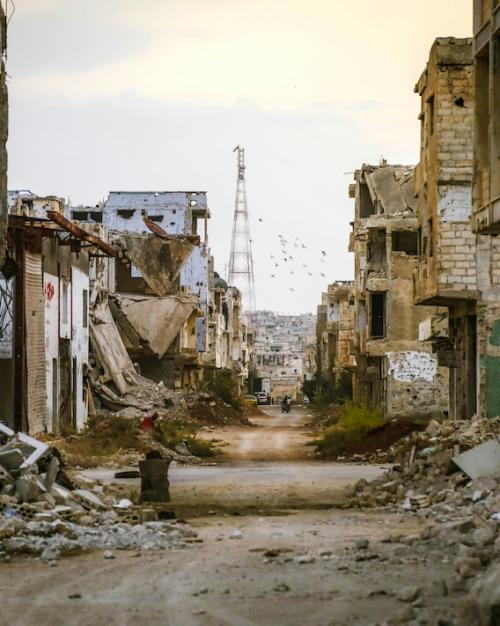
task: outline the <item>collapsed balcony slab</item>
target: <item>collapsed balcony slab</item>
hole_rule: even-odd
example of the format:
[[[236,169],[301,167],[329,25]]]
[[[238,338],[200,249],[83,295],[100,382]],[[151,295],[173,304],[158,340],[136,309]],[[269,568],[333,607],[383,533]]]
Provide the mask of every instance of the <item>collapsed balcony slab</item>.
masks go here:
[[[172,295],[161,298],[135,295],[122,295],[111,298],[110,304],[123,340],[128,350],[136,354],[152,353],[159,358],[163,357],[168,350],[190,316],[198,310],[198,297],[193,295]]]

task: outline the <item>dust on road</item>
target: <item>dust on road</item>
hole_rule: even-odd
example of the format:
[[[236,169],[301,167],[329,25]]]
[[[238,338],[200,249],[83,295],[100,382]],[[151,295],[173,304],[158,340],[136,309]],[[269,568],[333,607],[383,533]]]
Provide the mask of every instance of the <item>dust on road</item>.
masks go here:
[[[263,407],[265,415],[251,418],[251,421],[257,428],[231,428],[213,429],[201,433],[201,436],[207,439],[215,438],[223,441],[225,445],[220,448],[220,459],[261,461],[300,460],[310,459],[313,455],[312,447],[305,445],[311,440],[312,434],[307,425],[311,415],[301,406],[295,407],[290,414],[281,413],[279,406]]]
[[[291,414],[281,414],[278,407],[265,407],[266,416],[252,419],[255,428],[234,427],[205,431],[204,437],[217,439],[224,442],[217,460],[210,464],[187,466],[172,464],[169,473],[172,509],[179,515],[191,518],[213,513],[248,513],[273,514],[292,509],[318,509],[331,507],[343,500],[345,487],[362,478],[373,479],[383,472],[384,467],[321,461],[313,458],[311,447],[305,445],[311,438],[308,426],[309,415],[303,407],[294,408]],[[91,469],[81,473],[90,478],[114,483],[114,469]],[[137,491],[140,482],[127,480],[126,484]]]
[[[431,585],[441,576],[442,565],[437,558],[431,564],[413,555],[411,546],[390,545],[389,551],[370,560],[353,556],[353,542],[360,537],[379,539],[388,532],[406,534],[418,531],[417,521],[396,514],[343,511],[336,508],[345,486],[363,477],[375,477],[382,471],[380,467],[317,461],[310,458],[305,442],[309,439],[306,410],[296,410],[290,415],[282,415],[273,407],[266,416],[255,419],[256,428],[212,430],[209,434],[229,443],[215,465],[173,466],[170,473],[172,498],[171,507],[179,516],[189,516],[203,541],[188,549],[157,552],[116,551],[114,560],[105,560],[100,552],[65,558],[54,567],[34,559],[17,559],[0,565],[0,595],[2,599],[1,624],[12,626],[100,626],[137,624],[171,626],[360,626],[383,621],[401,609],[396,592],[403,583]],[[85,475],[114,482],[114,470],[86,470]],[[434,611],[446,610],[446,598],[436,598]],[[409,553],[411,568],[402,561],[403,549]]]

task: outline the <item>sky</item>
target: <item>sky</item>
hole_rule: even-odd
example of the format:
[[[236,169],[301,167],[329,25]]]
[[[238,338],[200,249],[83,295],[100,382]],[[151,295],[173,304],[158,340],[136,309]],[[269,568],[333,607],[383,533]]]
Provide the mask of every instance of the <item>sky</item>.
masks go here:
[[[472,29],[472,0],[359,0],[355,4],[344,0],[15,0],[16,9],[9,22],[8,61],[10,112],[9,144],[9,188],[63,196],[75,204],[96,204],[111,190],[206,190],[211,213],[209,237],[217,271],[223,276],[228,263],[236,181],[235,145],[245,146],[247,185],[255,274],[257,307],[290,313],[314,312],[329,282],[353,278],[353,257],[347,249],[354,202],[347,195],[354,171],[364,163],[378,163],[383,156],[390,163],[415,164],[419,154],[418,97],[412,90],[425,66],[431,44],[437,36],[470,37]],[[285,237],[293,261],[284,262],[278,236]]]

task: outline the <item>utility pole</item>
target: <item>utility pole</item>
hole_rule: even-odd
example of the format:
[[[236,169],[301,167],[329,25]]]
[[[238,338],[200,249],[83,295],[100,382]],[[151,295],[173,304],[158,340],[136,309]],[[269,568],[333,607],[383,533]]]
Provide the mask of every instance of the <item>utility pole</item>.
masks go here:
[[[238,161],[236,194],[231,247],[229,263],[228,280],[228,285],[237,287],[241,292],[244,310],[246,312],[254,311],[256,307],[253,262],[251,249],[250,228],[245,182],[245,166],[244,149],[238,145],[232,152],[237,152]]]

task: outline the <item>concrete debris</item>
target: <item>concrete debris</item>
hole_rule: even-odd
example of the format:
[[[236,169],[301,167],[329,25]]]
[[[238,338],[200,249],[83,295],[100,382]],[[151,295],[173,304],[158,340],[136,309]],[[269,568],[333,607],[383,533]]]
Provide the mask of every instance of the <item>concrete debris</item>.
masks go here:
[[[453,458],[453,462],[472,479],[488,476],[496,476],[500,475],[500,442],[495,438],[476,447]],[[481,498],[480,491],[477,499]]]
[[[197,535],[187,524],[178,524],[174,519],[168,522],[156,521],[157,511],[149,507],[142,516],[142,509],[127,498],[116,499],[112,494],[107,494],[102,486],[83,479],[67,477],[61,468],[57,451],[46,444],[25,436],[21,433],[16,434],[2,426],[1,433],[8,439],[0,449],[18,450],[21,457],[13,464],[11,455],[0,456],[0,560],[7,558],[12,554],[38,555],[44,562],[53,563],[66,553],[73,553],[91,549],[105,549],[104,558],[115,558],[111,549],[155,550],[184,547]],[[57,479],[73,486],[70,490],[57,483]],[[23,444],[18,448],[14,448],[19,442]]]
[[[346,507],[382,507],[386,510],[413,516],[427,523],[419,535],[402,539],[394,538],[395,543],[402,543],[401,547],[392,548],[392,555],[404,555],[410,545],[413,555],[435,552],[441,554],[442,562],[452,564],[454,578],[434,592],[447,596],[449,584],[452,590],[471,591],[463,607],[463,618],[459,626],[472,624],[487,625],[496,623],[500,601],[498,594],[499,572],[496,560],[500,552],[500,472],[492,469],[497,461],[492,450],[497,450],[497,440],[491,436],[498,427],[498,419],[476,419],[443,423],[432,420],[427,429],[411,435],[392,447],[385,455],[401,461],[391,466],[382,477],[372,482],[360,481],[352,488]],[[415,587],[406,587],[399,590],[397,599],[416,608],[421,601],[422,589]],[[384,538],[377,548],[380,558],[388,558],[383,552],[394,543]],[[361,553],[362,539],[355,542],[354,562]],[[478,461],[478,450],[490,451]],[[489,465],[489,471],[484,476],[483,469]],[[429,450],[424,456],[418,451]],[[457,454],[460,449],[470,451]]]

